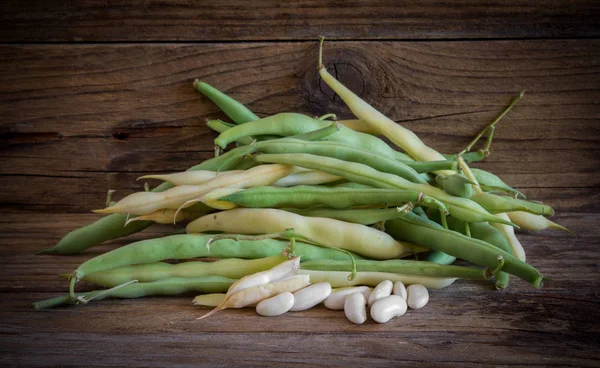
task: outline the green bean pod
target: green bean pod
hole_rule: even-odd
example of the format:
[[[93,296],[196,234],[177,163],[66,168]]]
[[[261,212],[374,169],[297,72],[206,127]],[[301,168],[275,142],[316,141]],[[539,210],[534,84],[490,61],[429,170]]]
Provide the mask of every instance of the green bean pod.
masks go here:
[[[115,268],[89,274],[84,277],[82,281],[90,282],[105,287],[114,287],[133,280],[140,282],[151,282],[163,279],[176,278],[196,278],[206,276],[219,276],[234,279],[238,279],[248,275],[267,270],[287,260],[283,254],[279,254],[272,256],[263,258],[251,259],[229,258],[217,260],[213,262],[195,261],[191,261],[174,264],[162,262],[132,265]]]
[[[397,273],[406,275],[423,276],[445,278],[459,278],[471,280],[487,280],[491,278],[490,270],[468,267],[436,264],[431,262],[406,260],[388,260],[384,261],[362,260],[356,260],[356,267],[358,272],[380,272]],[[331,271],[348,271],[351,267],[351,262],[343,260],[313,260],[311,261],[302,262],[300,268],[308,270]]]
[[[100,300],[110,297],[127,299],[138,298],[146,296],[169,295],[180,295],[188,292],[205,293],[219,293],[226,292],[231,285],[238,280],[217,276],[205,276],[196,278],[173,278],[163,279],[151,282],[134,283],[110,290],[98,290],[82,293],[77,293],[75,297],[82,297],[86,299]],[[33,303],[34,309],[42,309],[64,305],[74,304],[79,301],[73,298],[69,295],[65,295]]]
[[[86,275],[114,268],[138,264],[144,264],[157,262],[169,259],[185,259],[205,257],[228,258],[263,258],[283,253],[288,248],[288,242],[271,239],[266,239],[258,241],[223,239],[208,243],[215,235],[182,234],[140,241],[115,249],[84,262],[73,273],[70,285],[70,294],[74,296],[74,289],[75,283],[84,278]],[[296,254],[306,260],[322,258],[331,259],[346,259],[348,255],[332,249],[324,248],[300,242],[295,243]],[[361,259],[361,256],[353,255],[357,259]]]
[[[286,137],[294,136],[323,128],[332,123],[331,122],[315,119],[305,115],[293,113],[281,113],[248,123],[229,129],[218,136],[215,140],[215,144],[223,149],[230,143],[242,137],[257,135],[278,135]],[[329,141],[336,141],[345,143],[351,146],[380,154],[389,158],[394,158],[396,151],[379,138],[367,134],[356,132],[341,125],[339,132],[333,134],[323,139]]]
[[[435,180],[438,185],[446,192],[454,196],[465,198],[469,198],[473,195],[474,191],[472,184],[467,178],[460,174],[448,175],[441,174],[436,176]]]
[[[416,244],[435,249],[477,265],[495,269],[500,265],[500,270],[504,271],[519,277],[531,283],[537,288],[541,287],[543,280],[541,273],[529,264],[521,261],[513,255],[479,239],[470,238],[454,231],[439,228],[426,223],[415,215],[409,214],[404,217],[388,221],[386,225],[386,231],[395,238],[410,241]],[[499,255],[503,261],[499,265]]]
[[[278,154],[303,153],[335,158],[346,161],[359,163],[367,165],[379,171],[397,175],[415,183],[427,183],[415,170],[399,161],[374,153],[339,142],[329,141],[305,141],[287,138],[277,140],[261,142],[258,146],[258,150],[263,153]]]
[[[154,223],[153,221],[133,221],[126,225],[127,216],[124,214],[111,214],[83,227],[74,230],[68,233],[53,247],[39,251],[37,254],[75,254],[102,243],[109,240],[129,235],[141,231]],[[246,155],[253,152],[255,148],[249,146],[234,149],[220,156],[205,161],[198,165],[194,166],[187,170],[198,170],[227,171],[235,168]],[[162,183],[151,191],[161,192],[173,187],[172,183]]]
[[[447,218],[447,222],[450,229],[458,232],[464,235],[467,235],[466,230],[468,225],[470,236],[473,238],[481,240],[493,245],[513,255],[512,248],[505,236],[497,229],[487,223],[474,223],[468,224],[451,216]],[[503,271],[498,271],[495,276],[496,281],[495,283],[496,289],[503,290],[508,287],[510,280],[509,274]]]
[[[525,199],[526,199],[525,195],[519,191],[513,188],[500,179],[499,177],[492,173],[481,169],[474,168],[470,168],[473,175],[478,182],[482,189],[489,191],[502,191],[508,193],[512,195],[520,196]]]
[[[472,196],[470,199],[479,204],[491,213],[501,213],[517,211],[521,211],[531,213],[537,215],[551,216],[554,215],[554,210],[549,206],[542,203],[538,203],[505,196],[500,196],[489,193],[479,193]]]
[[[220,120],[208,120],[206,124],[211,129],[219,133],[221,133],[236,125],[229,125],[226,123]],[[248,137],[242,137],[239,139],[235,141],[238,146],[251,144],[253,140],[253,137],[252,137],[246,136]]]
[[[428,173],[440,170],[457,170],[457,162],[451,160],[431,161],[427,162],[423,161],[411,161],[397,160],[410,167],[418,173]]]
[[[306,154],[260,154],[255,157],[257,161],[265,163],[283,163],[313,169],[317,169],[328,173],[346,178],[347,180],[379,188],[394,188],[418,191],[430,196],[447,205],[449,213],[468,222],[480,222],[485,221],[498,222],[514,226],[510,221],[506,221],[491,214],[479,205],[469,199],[452,196],[437,188],[424,184],[413,183],[395,175],[381,172],[362,164],[344,161],[333,158]]]
[[[262,186],[247,189],[219,198],[219,201],[225,201],[234,203],[240,206],[254,208],[269,208],[288,207],[305,208],[319,206],[334,208],[349,208],[359,206],[385,204],[393,205],[411,202],[416,205],[421,205],[445,211],[445,205],[439,201],[416,191],[393,189],[359,188],[304,186],[297,186],[289,188],[283,188]]]
[[[196,80],[195,80],[193,85],[196,90],[206,96],[214,103],[230,118],[237,124],[242,124],[261,119],[242,104],[234,99],[206,83]]]

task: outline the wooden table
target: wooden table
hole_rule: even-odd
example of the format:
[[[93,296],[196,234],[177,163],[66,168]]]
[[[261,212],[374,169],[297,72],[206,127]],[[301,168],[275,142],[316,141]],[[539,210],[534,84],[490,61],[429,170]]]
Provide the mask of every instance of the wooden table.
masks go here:
[[[0,200],[3,215],[0,220],[0,366],[60,365],[65,366],[266,366],[393,366],[397,365],[476,366],[598,366],[600,332],[598,302],[599,277],[600,161],[600,33],[597,1],[489,1],[477,6],[470,1],[435,2],[431,1],[351,1],[247,2],[143,1],[111,6],[86,0],[72,3],[9,0],[1,5],[3,17],[0,27],[0,153]],[[66,232],[99,218],[88,210],[103,206],[107,189],[116,189],[118,198],[143,187],[135,178],[145,173],[183,170],[211,156],[213,134],[203,124],[207,117],[224,117],[213,104],[191,89],[194,78],[202,79],[242,101],[262,117],[286,110],[315,115],[334,113],[343,118],[352,116],[344,105],[317,76],[317,35],[326,34],[325,62],[331,72],[368,102],[442,152],[457,152],[523,88],[528,93],[498,126],[490,157],[477,166],[493,171],[533,199],[544,201],[557,209],[556,221],[575,231],[577,237],[554,231],[519,234],[530,262],[551,279],[539,291],[514,278],[508,291],[494,292],[487,283],[459,282],[444,290],[432,291],[430,305],[387,324],[350,325],[342,313],[319,308],[269,319],[257,316],[253,310],[225,311],[201,322],[194,319],[205,311],[190,305],[191,297],[159,297],[136,300],[107,300],[90,305],[35,312],[30,302],[65,293],[67,283],[57,277],[92,256],[135,240],[169,233],[170,226],[155,226],[135,236],[106,244],[73,257],[33,256],[34,251],[53,245]]]

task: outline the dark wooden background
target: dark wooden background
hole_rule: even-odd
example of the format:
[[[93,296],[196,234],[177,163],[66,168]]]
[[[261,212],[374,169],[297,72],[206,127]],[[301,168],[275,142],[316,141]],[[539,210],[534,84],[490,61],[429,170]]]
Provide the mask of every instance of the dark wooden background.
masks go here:
[[[394,366],[398,365],[475,366],[598,366],[600,333],[599,297],[600,153],[600,7],[596,1],[296,1],[291,3],[263,1],[137,1],[114,4],[110,1],[7,1],[0,4],[0,207],[0,366],[62,365],[105,366],[262,366],[279,363],[288,366]],[[190,305],[191,296],[103,301],[92,305],[34,312],[29,303],[64,293],[68,285],[57,277],[90,257],[133,240],[166,234],[171,228],[159,226],[71,257],[33,256],[34,251],[51,246],[68,231],[98,218],[88,210],[102,207],[107,189],[116,189],[119,197],[142,188],[134,179],[143,173],[181,171],[211,156],[213,134],[203,125],[206,117],[223,117],[214,106],[191,88],[197,77],[234,96],[262,116],[288,110],[316,115],[331,112],[350,118],[349,112],[316,75],[317,36],[328,36],[324,57],[328,68],[343,82],[384,113],[419,134],[424,141],[443,152],[457,152],[523,88],[527,95],[498,126],[490,158],[478,166],[494,171],[530,197],[556,207],[556,220],[577,233],[577,238],[560,232],[519,233],[531,263],[552,279],[539,291],[516,279],[506,292],[493,292],[487,284],[460,282],[442,291],[432,291],[430,305],[384,325],[351,326],[342,313],[319,308],[271,319],[259,317],[251,310],[222,312],[207,320],[195,321],[203,311]]]

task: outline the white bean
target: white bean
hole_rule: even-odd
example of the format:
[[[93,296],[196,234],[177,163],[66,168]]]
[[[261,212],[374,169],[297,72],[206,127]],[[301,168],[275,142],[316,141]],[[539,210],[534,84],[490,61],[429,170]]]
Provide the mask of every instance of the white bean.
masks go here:
[[[400,281],[396,281],[398,282],[394,283],[392,294],[400,296],[406,300],[407,298],[407,291],[405,285]]]
[[[294,295],[289,292],[283,292],[271,298],[263,300],[256,305],[256,311],[259,315],[269,317],[282,315],[291,309],[294,304]]]
[[[405,300],[401,297],[396,295],[390,295],[375,302],[371,307],[370,312],[371,316],[376,322],[381,323],[386,323],[392,318],[397,316],[401,316],[405,314],[407,310],[407,304]]]
[[[389,280],[384,280],[377,285],[373,290],[368,298],[368,303],[367,303],[369,307],[373,305],[376,301],[382,298],[389,296],[392,292],[393,287],[393,283]]]
[[[367,318],[367,314],[365,304],[365,298],[363,294],[359,292],[355,292],[345,297],[344,308],[344,312],[346,316],[352,323],[357,324],[361,324],[365,322]]]
[[[407,301],[408,306],[412,309],[418,309],[424,307],[428,303],[429,299],[429,294],[427,289],[425,286],[418,284],[412,284],[407,289],[408,296]]]
[[[326,308],[334,310],[340,310],[344,308],[344,303],[347,296],[351,294],[356,292],[360,292],[365,298],[365,303],[369,296],[371,291],[370,287],[364,286],[357,287],[353,287],[346,289],[341,290],[332,294],[325,300],[324,304]]]
[[[321,282],[309,286],[298,291],[294,293],[294,304],[290,311],[301,311],[309,309],[317,305],[323,301],[331,294],[332,290],[331,285],[327,282]]]

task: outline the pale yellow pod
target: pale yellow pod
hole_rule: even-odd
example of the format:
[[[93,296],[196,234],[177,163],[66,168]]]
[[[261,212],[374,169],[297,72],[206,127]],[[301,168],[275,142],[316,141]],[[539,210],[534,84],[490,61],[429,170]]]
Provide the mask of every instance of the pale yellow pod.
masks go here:
[[[202,184],[218,176],[224,176],[242,173],[244,170],[236,170],[219,172],[203,170],[193,170],[195,171],[190,171],[168,174],[156,174],[141,176],[136,180],[145,179],[154,179],[169,182],[176,186],[183,185],[197,185]]]
[[[364,121],[360,119],[353,119],[351,120],[339,120],[338,122],[347,127],[355,131],[368,134],[375,135],[382,135],[379,131]]]
[[[131,217],[126,223],[126,225],[131,222],[138,221],[142,221],[146,220],[151,221],[162,224],[172,224],[184,220],[188,220],[195,219],[206,214],[207,211],[203,212],[195,211],[179,211],[171,209],[163,209],[161,210],[155,211],[149,214],[135,217]]]
[[[299,267],[300,263],[300,257],[296,257],[292,259],[278,264],[270,269],[245,276],[235,282],[228,288],[227,295],[229,295],[247,288],[266,284],[286,278],[294,274]]]
[[[185,203],[211,191],[222,187],[245,188],[265,185],[269,185],[275,181],[289,174],[292,170],[292,166],[288,165],[274,164],[276,165],[263,165],[257,166],[237,174],[225,175],[220,175],[200,185],[183,185],[174,187],[163,192],[140,192],[134,193],[122,199],[113,206],[100,210],[93,211],[97,213],[122,213],[136,215],[143,215],[151,213],[161,209],[179,209]]]
[[[271,185],[281,187],[287,187],[299,185],[316,185],[328,183],[338,181],[344,178],[326,173],[321,171],[312,170],[308,170],[291,174],[278,180]]]
[[[208,193],[198,198],[198,201],[202,202],[208,206],[216,209],[223,210],[227,210],[232,209],[237,207],[237,204],[231,202],[218,200],[218,199],[235,193],[243,190],[243,188],[219,188]]]
[[[554,229],[560,230],[568,232],[572,234],[572,232],[566,228],[552,221],[541,215],[537,215],[525,212],[519,211],[509,212],[507,214],[511,221],[518,225],[521,229],[525,230],[534,231],[539,231],[544,230],[549,228]]]
[[[373,128],[372,129],[379,132],[399,147],[405,150],[412,158],[422,161],[432,161],[445,160],[445,157],[433,149],[424,144],[415,133],[403,127],[380,112],[367,103],[332,76],[322,64],[320,59],[319,72],[320,76],[331,89],[339,95],[356,117]],[[450,170],[443,170],[435,173],[442,173],[448,175],[456,173]]]
[[[349,250],[371,258],[382,259],[389,259],[398,258],[415,253],[416,249],[413,245],[400,243],[384,232],[364,225],[349,223],[329,218],[307,217],[277,209],[245,208],[239,208],[201,217],[188,224],[186,231],[190,233],[203,233],[211,231],[218,231],[236,234],[263,234],[280,232],[293,228],[295,233],[309,238],[317,243]]]
[[[525,251],[523,247],[518,239],[515,234],[514,227],[498,223],[489,223],[494,227],[503,233],[503,234],[508,241],[511,247],[513,254],[520,260],[524,262],[526,261],[526,255]],[[510,221],[510,219],[506,213],[501,213],[496,215],[504,220]]]
[[[195,297],[192,302],[193,305],[211,307],[215,307],[219,305],[225,301],[226,297],[226,293],[213,293],[211,294],[202,294]]]
[[[399,274],[395,273],[377,272],[365,272],[359,271],[352,280],[348,280],[348,277],[351,276],[351,272],[335,271],[320,271],[300,269],[296,274],[310,275],[312,283],[325,282],[329,282],[333,288],[352,286],[363,285],[375,287],[382,281],[387,280],[394,282],[400,281],[406,285],[416,284],[420,284],[432,289],[440,289],[451,285],[458,278],[442,278]]]

